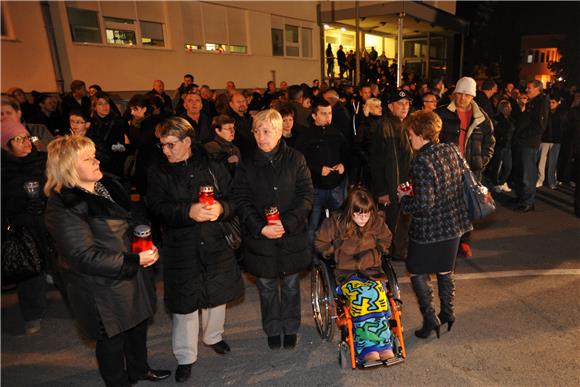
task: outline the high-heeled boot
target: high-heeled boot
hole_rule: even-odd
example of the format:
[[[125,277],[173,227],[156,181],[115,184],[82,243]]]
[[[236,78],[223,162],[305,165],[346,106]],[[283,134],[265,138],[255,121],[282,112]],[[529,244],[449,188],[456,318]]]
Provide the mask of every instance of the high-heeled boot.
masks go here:
[[[429,274],[411,275],[411,282],[415,293],[417,297],[421,313],[423,317],[423,326],[418,330],[414,332],[417,337],[422,338],[428,338],[433,330],[439,339],[440,335],[440,322],[435,313],[435,309],[433,303],[433,291],[430,284]]]
[[[454,305],[455,291],[454,273],[449,273],[447,274],[437,274],[438,291],[440,300],[440,312],[438,316],[442,325],[447,323],[447,330],[450,331],[455,321]]]

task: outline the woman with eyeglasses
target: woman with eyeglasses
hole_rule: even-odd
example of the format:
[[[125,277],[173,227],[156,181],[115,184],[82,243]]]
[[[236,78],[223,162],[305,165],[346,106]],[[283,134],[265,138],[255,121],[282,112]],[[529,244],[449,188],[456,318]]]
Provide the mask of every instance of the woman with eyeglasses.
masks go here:
[[[283,344],[284,348],[291,349],[295,347],[301,320],[300,303],[300,282],[299,273],[309,267],[311,259],[308,243],[307,227],[309,214],[312,208],[314,192],[309,169],[303,155],[281,141],[283,133],[283,118],[276,110],[270,109],[255,114],[253,121],[253,134],[258,147],[244,159],[236,171],[234,186],[234,198],[242,226],[244,266],[248,272],[257,277],[256,283],[260,296],[263,329],[267,336],[267,342],[270,349],[279,349]]]
[[[163,260],[164,291],[165,306],[173,316],[172,339],[173,352],[178,364],[175,374],[176,383],[186,382],[190,377],[192,366],[198,359],[198,335],[201,327],[203,343],[219,354],[230,353],[230,347],[223,339],[226,305],[243,294],[243,285],[234,252],[227,244],[220,222],[234,216],[234,207],[229,198],[231,177],[223,165],[210,161],[204,148],[192,139],[196,137],[193,127],[182,117],[173,117],[158,125],[157,132],[165,160],[151,166],[148,172],[148,189],[147,204],[152,214],[163,227],[161,256]]]
[[[45,181],[44,171],[46,163],[46,153],[37,151],[31,142],[29,133],[21,123],[11,120],[3,120],[1,127],[1,178],[2,182],[1,193],[3,238],[6,227],[25,227],[35,239],[41,261],[45,266],[48,259],[48,243],[46,230],[43,217],[45,206],[45,198],[41,192],[41,188]],[[16,283],[21,315],[24,321],[24,328],[27,335],[37,333],[40,329],[41,320],[44,315],[46,307],[45,289],[46,285],[46,277],[44,269],[40,272],[17,278],[7,278],[3,272],[3,285],[13,281]],[[29,193],[26,191],[30,187]]]

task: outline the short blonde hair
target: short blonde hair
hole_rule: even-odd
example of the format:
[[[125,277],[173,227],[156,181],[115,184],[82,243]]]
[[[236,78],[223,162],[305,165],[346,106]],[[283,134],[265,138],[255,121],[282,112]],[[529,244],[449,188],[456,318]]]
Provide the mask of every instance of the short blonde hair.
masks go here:
[[[186,119],[179,117],[173,117],[165,120],[156,126],[156,134],[158,138],[173,136],[181,140],[185,139],[186,137],[190,137],[193,141],[196,135],[195,129],[191,125]]]
[[[363,113],[365,117],[368,117],[370,113],[370,110],[372,106],[379,106],[381,105],[381,101],[379,99],[375,98],[371,98],[367,100],[363,108]]]
[[[54,192],[60,192],[63,186],[70,188],[78,186],[80,182],[75,163],[80,154],[85,151],[95,152],[95,145],[92,140],[87,137],[78,135],[67,135],[55,139],[49,143],[47,148],[48,156],[46,167],[46,171],[47,181],[44,187],[44,192],[47,197]]]
[[[403,129],[412,131],[416,135],[421,137],[436,144],[439,143],[439,137],[442,127],[442,120],[436,113],[424,110],[420,110],[411,114],[407,119],[403,121]]]
[[[283,121],[282,117],[278,111],[273,109],[267,109],[269,110],[264,110],[257,113],[253,118],[253,124],[252,129],[255,130],[260,126],[265,123],[269,123],[273,129],[277,131],[281,136],[283,129]]]

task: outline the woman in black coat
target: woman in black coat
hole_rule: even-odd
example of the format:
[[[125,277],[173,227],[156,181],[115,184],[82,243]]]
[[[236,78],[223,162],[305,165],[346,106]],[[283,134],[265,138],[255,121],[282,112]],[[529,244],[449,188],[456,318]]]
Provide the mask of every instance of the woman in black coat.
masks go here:
[[[131,219],[129,198],[119,181],[113,178],[104,178],[95,155],[95,144],[87,137],[74,135],[56,138],[48,147],[47,180],[44,190],[48,198],[45,220],[50,233],[55,240],[59,258],[59,266],[66,284],[66,292],[73,315],[86,335],[96,340],[96,355],[101,375],[107,386],[129,386],[140,380],[156,381],[169,377],[170,371],[149,369],[147,358],[146,340],[148,320],[154,315],[155,293],[152,282],[143,269],[155,264],[159,256],[156,247],[137,254],[130,252]]]
[[[257,284],[260,295],[263,328],[268,337],[268,344],[271,349],[281,348],[281,335],[284,335],[284,348],[291,348],[295,347],[300,321],[300,301],[299,272],[307,268],[311,262],[311,256],[308,248],[307,221],[313,202],[313,188],[309,170],[303,155],[297,151],[289,147],[282,140],[282,116],[276,111],[272,109],[260,112],[254,117],[253,130],[258,148],[245,159],[237,169],[234,185],[234,198],[242,226],[244,243],[244,263],[247,270],[257,277]],[[267,221],[265,211],[273,207],[278,211]]]
[[[45,202],[45,196],[40,192],[45,181],[44,172],[46,161],[46,153],[38,152],[31,142],[30,135],[21,123],[5,119],[2,123],[1,178],[2,224],[3,230],[10,225],[14,227],[23,227],[29,232],[36,242],[42,264],[48,264],[48,242],[43,217]],[[16,282],[20,309],[26,334],[36,334],[40,329],[41,320],[46,310],[46,274],[42,271],[25,277],[15,278],[6,278],[3,272],[3,283]],[[25,182],[36,182],[36,192],[27,195],[24,186]],[[6,260],[10,257],[1,257]]]
[[[204,322],[202,341],[222,355],[231,350],[223,338],[226,304],[243,295],[243,285],[234,252],[227,244],[220,223],[234,216],[234,208],[228,198],[231,177],[223,166],[209,161],[206,152],[199,144],[193,143],[194,129],[184,118],[176,117],[162,122],[158,128],[161,146],[167,160],[151,167],[148,172],[148,189],[147,204],[151,212],[163,229],[163,246],[161,254],[163,261],[166,308],[173,314],[173,351],[178,363],[175,381],[184,383],[190,376],[191,368],[197,359],[199,320],[198,309]],[[214,204],[200,202],[198,194],[201,186],[214,186]]]
[[[413,186],[412,192],[398,188],[397,192],[403,211],[413,215],[410,227],[407,268],[411,275],[411,282],[417,297],[423,318],[423,327],[414,333],[418,338],[427,338],[434,330],[439,338],[440,325],[447,323],[449,331],[455,320],[453,304],[455,292],[453,273],[460,236],[472,229],[463,196],[462,177],[463,169],[459,151],[454,144],[438,144],[438,136],[441,130],[442,122],[436,112],[416,111],[403,123],[412,147],[416,154],[411,162],[410,173]],[[435,315],[429,273],[437,273],[438,290],[441,306],[439,316]]]

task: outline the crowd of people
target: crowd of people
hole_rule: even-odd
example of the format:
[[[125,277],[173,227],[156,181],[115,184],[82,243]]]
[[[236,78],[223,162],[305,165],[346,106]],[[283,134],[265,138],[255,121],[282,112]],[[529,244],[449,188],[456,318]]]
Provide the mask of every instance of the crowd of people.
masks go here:
[[[195,84],[193,76],[187,73],[173,98],[166,93],[163,81],[155,80],[151,91],[131,97],[123,111],[101,87],[75,79],[64,97],[33,92],[31,97],[16,87],[2,95],[2,227],[15,223],[30,228],[46,262],[43,271],[16,283],[26,334],[39,332],[45,309],[46,272],[51,275],[83,331],[97,342],[96,355],[102,377],[108,386],[125,386],[140,380],[163,380],[171,371],[149,368],[146,345],[147,325],[155,310],[154,269],[158,259],[162,260],[165,306],[172,318],[172,349],[178,365],[174,375],[177,382],[189,380],[197,355],[200,328],[203,343],[223,356],[232,350],[223,337],[227,303],[243,295],[242,270],[255,276],[260,298],[262,326],[270,349],[296,347],[301,318],[299,274],[311,265],[313,254],[336,261],[338,270],[362,271],[377,267],[384,254],[406,263],[423,318],[423,325],[414,335],[425,339],[446,323],[449,331],[455,322],[453,273],[456,256],[471,257],[470,236],[473,231],[462,194],[462,165],[465,160],[476,177],[498,194],[515,190],[514,209],[520,212],[534,211],[535,191],[542,186],[577,185],[580,171],[580,89],[555,85],[546,90],[540,81],[531,81],[519,88],[508,82],[501,90],[495,81],[463,77],[451,86],[439,78],[425,83],[410,73],[398,89],[385,76],[356,87],[339,79],[298,85],[268,83],[266,89],[240,90],[229,80],[223,93]],[[131,252],[132,229],[139,222],[152,226],[154,247],[145,251]],[[386,336],[370,347],[356,349],[363,360],[384,360],[394,356]],[[234,248],[224,237],[233,223],[241,225],[242,248]],[[441,307],[436,315],[429,274],[436,274]],[[349,68],[341,46],[337,54],[341,77]],[[33,197],[22,186],[32,181],[45,189]],[[576,188],[575,212],[580,217],[580,202]],[[368,63],[382,63],[375,50]],[[335,59],[329,44],[326,59]]]

